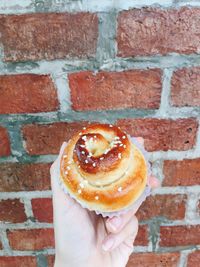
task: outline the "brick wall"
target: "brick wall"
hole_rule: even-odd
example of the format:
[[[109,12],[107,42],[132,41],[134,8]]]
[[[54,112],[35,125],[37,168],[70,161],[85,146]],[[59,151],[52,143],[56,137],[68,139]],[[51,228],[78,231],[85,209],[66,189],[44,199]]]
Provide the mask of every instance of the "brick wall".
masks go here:
[[[0,8],[0,197],[0,266],[5,267],[42,267],[53,266],[54,254],[54,243],[52,219],[52,207],[49,174],[49,166],[56,156],[62,142],[69,139],[73,132],[90,122],[115,123],[134,136],[143,136],[154,173],[162,182],[162,187],[155,190],[138,212],[140,227],[134,250],[127,267],[199,267],[200,257],[200,108],[200,1],[169,0],[103,1],[93,0],[71,1],[58,0],[48,1],[24,0],[22,1],[1,1]]]

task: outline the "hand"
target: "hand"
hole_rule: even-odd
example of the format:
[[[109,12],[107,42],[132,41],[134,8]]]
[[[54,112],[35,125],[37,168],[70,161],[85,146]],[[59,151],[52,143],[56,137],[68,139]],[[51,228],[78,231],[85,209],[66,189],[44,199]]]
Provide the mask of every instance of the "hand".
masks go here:
[[[133,243],[137,234],[138,228],[138,221],[134,214],[135,214],[140,205],[140,204],[133,210],[126,213],[120,216],[111,218],[104,218],[100,215],[82,208],[78,203],[63,192],[58,182],[60,171],[59,169],[61,156],[67,144],[63,143],[58,157],[52,165],[50,170],[51,176],[51,183],[53,195],[53,208],[54,222],[55,244],[55,253],[56,255],[54,267],[103,267],[125,267],[129,257],[133,250]],[[158,180],[153,176],[148,178],[152,187],[158,187]],[[138,141],[143,143],[143,139],[138,138]]]

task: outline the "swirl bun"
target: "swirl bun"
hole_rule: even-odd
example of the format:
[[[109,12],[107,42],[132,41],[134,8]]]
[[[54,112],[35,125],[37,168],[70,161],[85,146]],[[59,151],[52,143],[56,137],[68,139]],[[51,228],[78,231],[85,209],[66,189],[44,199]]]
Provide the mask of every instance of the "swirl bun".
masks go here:
[[[81,204],[89,209],[104,213],[118,211],[128,207],[137,200],[144,190],[147,182],[147,165],[144,157],[140,150],[132,143],[127,135],[116,126],[105,124],[94,124],[83,128],[81,131],[74,135],[67,145],[61,159],[60,171],[61,177],[61,181],[67,191]]]

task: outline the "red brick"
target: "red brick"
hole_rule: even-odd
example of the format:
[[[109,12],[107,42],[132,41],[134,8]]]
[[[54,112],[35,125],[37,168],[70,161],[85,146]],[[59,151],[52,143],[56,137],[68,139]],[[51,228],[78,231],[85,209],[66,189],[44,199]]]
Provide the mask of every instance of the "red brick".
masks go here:
[[[31,200],[33,212],[35,219],[40,222],[47,222],[52,223],[53,221],[53,214],[52,199],[50,198],[36,198],[38,199],[33,199]]]
[[[199,17],[200,17],[200,8],[190,8],[184,7],[179,9],[161,9],[151,8],[135,9],[121,12],[118,18],[118,30],[117,34],[118,50],[118,56],[127,57],[141,55],[152,55],[161,54],[163,55],[174,52],[184,54],[199,53],[200,47],[199,39],[200,29]]]
[[[195,225],[191,226],[187,225],[188,226],[161,226],[160,229],[160,246],[174,247],[175,246],[183,246],[196,245],[200,245],[200,237],[199,239],[200,233],[200,225]]]
[[[190,255],[189,253],[187,267],[195,267],[199,266],[200,260],[200,251],[196,251],[192,252]]]
[[[187,150],[192,148],[195,144],[198,125],[197,121],[193,118],[181,119],[174,120],[168,119],[146,118],[142,119],[138,119],[123,119],[118,121],[118,123],[121,127],[123,131],[124,130],[132,136],[142,136],[145,140],[145,146],[146,150],[151,151],[157,151],[161,150],[165,151],[170,150]]]
[[[107,72],[103,71],[98,73],[87,71],[69,74],[69,83],[71,92],[72,106],[74,110],[103,110],[129,108],[140,108],[149,109],[147,108],[155,109],[159,108],[161,95],[161,72],[158,68],[153,70],[134,70],[119,72]]]
[[[28,256],[0,256],[0,266],[3,267],[28,267],[37,267],[37,261],[36,257]]]
[[[23,229],[17,230],[9,230],[8,229],[7,234],[11,248],[15,250],[39,250],[47,248],[54,248],[54,234],[53,229],[31,229],[27,230]]]
[[[72,136],[74,133],[82,129],[82,127],[83,127],[89,123],[87,122],[81,121],[83,122],[78,122],[68,123],[62,122],[50,124],[42,125],[37,124],[29,125],[24,126],[23,131],[23,135],[26,142],[26,149],[28,153],[32,155],[53,154],[58,154],[61,145],[64,141],[68,141]]]
[[[176,195],[157,195],[148,197],[146,200],[142,205],[136,215],[139,221],[140,220],[147,220],[157,216],[166,218],[170,220],[173,220],[184,219],[185,213],[185,207],[187,196],[185,195],[178,194]],[[172,208],[173,205],[173,210]]]
[[[3,156],[9,156],[11,152],[10,147],[10,143],[8,133],[6,129],[1,126],[0,127],[0,157]],[[1,110],[1,106],[0,108]]]
[[[18,223],[23,222],[27,220],[27,217],[25,213],[24,204],[19,201],[21,200],[17,199],[11,199],[7,200],[0,200],[0,221],[8,222],[13,223]]]
[[[47,255],[47,267],[54,267],[55,255]]]
[[[163,185],[166,186],[186,186],[199,185],[200,183],[200,158],[195,158],[197,159],[186,159],[178,161],[174,160],[168,160],[164,161],[164,165],[163,169],[164,177]]]
[[[180,256],[179,253],[173,252],[171,253],[135,253],[131,254],[131,255],[127,264],[126,267],[177,267],[178,265],[179,260]]]
[[[3,163],[1,164],[0,165],[0,192],[24,191],[45,190],[49,190],[50,188],[50,171],[49,171],[51,164],[49,163],[32,164],[10,163]]]
[[[148,226],[146,225],[139,225],[138,233],[135,240],[134,245],[139,246],[147,246],[148,244]]]
[[[0,114],[19,113],[32,113],[50,111],[57,110],[59,106],[56,91],[52,81],[49,75],[24,74],[23,74],[19,74],[15,75],[6,75],[0,76],[0,87],[1,91],[0,106]]]
[[[173,106],[183,107],[184,106],[200,106],[200,91],[199,87],[200,81],[200,68],[198,67],[189,68],[189,69],[185,68],[175,71],[172,78],[171,98],[171,102]]]
[[[38,14],[6,15],[0,16],[0,27],[1,39],[4,49],[4,61],[19,61],[49,59],[48,60],[74,57],[83,58],[95,55],[98,33],[98,19],[96,14],[84,13],[78,13],[74,14],[66,13],[36,13]]]

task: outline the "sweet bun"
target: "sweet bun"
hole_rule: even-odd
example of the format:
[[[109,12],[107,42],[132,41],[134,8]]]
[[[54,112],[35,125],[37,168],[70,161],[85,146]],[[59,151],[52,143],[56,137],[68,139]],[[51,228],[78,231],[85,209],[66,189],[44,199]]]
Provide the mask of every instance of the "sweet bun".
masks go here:
[[[74,135],[68,143],[61,158],[60,169],[60,176],[61,182],[65,190],[84,207],[90,210],[98,211],[99,213],[114,212],[125,209],[133,204],[140,196],[144,191],[147,181],[147,164],[143,154],[137,146],[133,144],[127,134],[118,127],[106,124],[94,124],[85,127]]]

